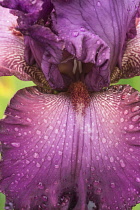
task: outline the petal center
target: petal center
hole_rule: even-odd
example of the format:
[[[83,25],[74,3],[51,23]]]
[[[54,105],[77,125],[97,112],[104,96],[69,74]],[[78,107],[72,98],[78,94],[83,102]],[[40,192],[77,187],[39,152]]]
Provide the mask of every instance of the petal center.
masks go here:
[[[73,83],[71,84],[68,91],[70,93],[71,99],[73,106],[77,113],[85,114],[85,110],[88,106],[90,102],[90,97],[89,93],[85,84],[80,81],[79,81],[75,83]]]

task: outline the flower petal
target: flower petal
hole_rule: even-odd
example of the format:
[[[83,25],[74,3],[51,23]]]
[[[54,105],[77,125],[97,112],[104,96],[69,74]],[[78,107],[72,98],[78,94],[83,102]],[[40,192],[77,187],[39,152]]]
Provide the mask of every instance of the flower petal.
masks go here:
[[[0,8],[0,76],[5,76],[14,75],[18,77],[20,79],[26,80],[30,80],[30,76],[25,73],[25,71],[30,67],[26,67],[26,65],[24,59],[24,46],[23,37],[21,33],[15,30],[15,26],[17,25],[16,19],[13,15],[9,13],[9,9],[5,9],[1,7]]]
[[[60,38],[56,35],[47,27],[36,25],[33,26],[28,28],[27,32],[29,36],[26,37],[27,42],[26,45],[28,44],[33,55],[37,63],[37,64],[42,70],[45,76],[51,87],[51,88],[60,90],[66,88],[70,85],[71,79],[69,78],[65,75],[60,73],[59,68],[58,70],[58,65],[62,59],[62,51],[64,43],[63,42]],[[30,57],[30,55],[28,55],[26,60],[28,63],[28,57]]]
[[[14,12],[13,10],[13,13],[19,16],[18,19],[18,23],[20,26],[21,27],[26,27],[33,24],[40,19],[42,19],[45,21],[47,21],[47,19],[50,13],[53,8],[53,7],[50,0],[29,0],[31,1],[23,0],[14,0],[6,1],[8,0],[3,0],[0,2],[1,6],[3,6],[17,11]]]
[[[54,26],[60,37],[63,37],[66,45],[66,50],[77,57],[77,59],[85,63],[93,63],[94,65],[92,71],[88,73],[85,79],[86,84],[90,90],[96,91],[106,86],[110,83],[110,73],[114,70],[115,66],[121,67],[122,56],[124,51],[125,42],[126,38],[130,38],[130,32],[131,26],[134,30],[134,22],[137,11],[139,4],[139,0],[117,0],[117,4],[115,0],[94,1],[94,0],[85,1],[87,0],[77,1],[59,1],[53,0],[54,7],[56,13],[54,17]]]
[[[115,82],[116,82],[120,79],[125,78],[123,79],[131,78],[135,76],[140,76],[140,22],[139,20],[137,27],[137,33],[136,37],[130,40],[126,43],[126,47],[122,62],[122,69],[117,68],[116,67],[112,73],[111,78],[112,83]]]
[[[42,87],[48,87],[48,84],[41,70],[35,65],[35,61],[34,58],[30,52],[30,61],[29,66],[26,62],[24,58],[24,54],[29,49],[25,48],[23,35],[20,32],[16,30],[17,23],[16,21],[16,17],[11,14],[10,13],[9,9],[4,8],[0,7],[0,76],[9,76],[13,75],[24,81],[28,80],[32,80],[38,85]]]
[[[15,209],[74,209],[87,209],[88,202],[94,202],[97,208],[102,210],[109,209],[129,209],[138,202],[140,191],[140,167],[139,163],[140,159],[140,94],[129,86],[115,86],[101,93],[94,93],[90,95],[90,101],[83,114],[74,108],[72,102],[70,93],[62,93],[57,95],[43,94],[33,87],[20,90],[11,101],[10,105],[6,111],[6,118],[0,122],[0,138],[2,142],[2,150],[3,160],[1,164],[2,179],[0,184],[2,192],[6,194],[8,200],[14,203]],[[80,99],[76,97],[77,103],[80,107]]]

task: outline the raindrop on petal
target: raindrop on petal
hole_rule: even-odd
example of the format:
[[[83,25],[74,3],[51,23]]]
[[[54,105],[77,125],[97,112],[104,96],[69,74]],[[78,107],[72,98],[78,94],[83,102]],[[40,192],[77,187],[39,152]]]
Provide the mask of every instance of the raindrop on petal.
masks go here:
[[[44,189],[44,187],[42,183],[43,182],[39,182],[37,186],[39,189]]]
[[[106,139],[104,138],[102,138],[102,142],[105,143],[106,143]]]
[[[13,130],[18,131],[19,129],[17,127]]]
[[[79,32],[75,31],[73,33],[74,38],[75,36],[76,38],[79,34]]]
[[[132,112],[138,111],[140,108],[139,106],[134,106],[136,107],[132,107]]]
[[[140,178],[138,177],[137,176],[136,180],[139,184],[140,182]]]
[[[112,182],[111,184],[111,188],[115,188],[115,183]]]
[[[128,110],[125,110],[124,113],[124,115],[127,115],[128,114]]]
[[[129,129],[133,129],[134,127],[134,125],[129,125]]]
[[[99,0],[97,3],[97,6],[101,6],[101,4]]]
[[[55,165],[55,168],[58,169],[59,167],[59,165]]]
[[[38,153],[34,153],[33,157],[35,158],[39,158],[39,154]]]
[[[36,166],[38,168],[41,166],[40,163],[37,163]]]
[[[83,32],[85,32],[85,28],[81,27],[80,31]]]
[[[12,143],[11,144],[11,145],[18,148],[19,146],[20,148],[20,143],[14,142]]]
[[[133,117],[132,120],[134,122],[138,120],[139,120],[140,116],[138,115],[137,115]]]

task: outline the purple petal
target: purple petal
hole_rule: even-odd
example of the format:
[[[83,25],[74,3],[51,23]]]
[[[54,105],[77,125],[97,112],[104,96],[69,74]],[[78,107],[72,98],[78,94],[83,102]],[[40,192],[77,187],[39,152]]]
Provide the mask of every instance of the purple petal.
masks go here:
[[[25,73],[29,67],[30,66],[26,66],[26,64],[24,60],[24,46],[23,37],[21,33],[15,30],[16,24],[17,26],[16,18],[17,17],[15,17],[9,13],[9,9],[5,9],[1,7],[0,8],[0,76],[7,76],[14,75],[23,80],[29,80],[31,79],[29,75]]]
[[[22,27],[26,27],[31,24],[33,24],[40,19],[42,19],[46,22],[49,15],[53,8],[53,7],[50,0],[29,0],[31,1],[23,0],[4,0],[0,2],[1,6],[3,6],[17,11],[13,12],[15,11],[12,12],[20,17],[18,17],[18,22],[21,28]]]
[[[69,78],[65,75],[61,75],[60,71],[59,70],[58,65],[62,59],[62,51],[64,43],[62,41],[58,36],[53,33],[52,32],[49,28],[43,26],[35,25],[28,29],[28,34],[31,36],[27,36],[25,40],[26,40],[26,46],[28,45],[38,65],[42,70],[46,78],[50,85],[53,89],[57,89],[56,88],[60,90],[66,88],[70,85],[71,79]],[[27,59],[31,56],[27,54],[26,55],[26,61],[29,63]]]
[[[62,93],[57,95],[45,94],[41,93],[35,88],[28,88],[21,90],[15,95],[6,111],[6,118],[0,122],[1,129],[0,138],[2,142],[2,148],[3,160],[1,163],[2,179],[0,184],[2,192],[6,194],[8,200],[14,204],[15,209],[75,209],[87,209],[87,205],[89,201],[95,203],[97,209],[105,210],[108,209],[129,209],[138,202],[140,191],[140,154],[139,150],[140,146],[140,94],[129,86],[114,86],[103,92],[91,94],[89,103],[86,107],[82,97],[85,97],[85,91],[75,98],[75,94],[71,93]],[[81,114],[80,109],[85,106],[85,114]],[[76,103],[78,108],[73,107],[72,101]]]
[[[123,78],[128,79],[126,78],[131,78],[135,76],[140,76],[140,22],[139,20],[137,27],[137,33],[136,37],[131,40],[130,40],[127,42],[125,51],[122,62],[122,69],[115,68],[113,72],[112,73],[111,80],[112,82],[116,82],[120,79]]]
[[[110,83],[110,74],[114,69],[115,65],[121,67],[121,62],[126,38],[130,37],[130,35],[125,35],[130,32],[131,27],[134,28],[134,22],[137,11],[139,4],[139,0],[121,0],[117,1],[113,0],[96,1],[92,0],[87,1],[83,0],[81,1],[52,1],[54,5],[56,13],[54,19],[54,23],[55,29],[58,33],[61,38],[62,36],[66,44],[67,51],[76,56],[77,59],[85,63],[91,63],[95,64],[91,72],[86,76],[85,80],[86,84],[90,90],[99,90]]]
[[[26,63],[24,53],[26,52],[27,55],[27,48],[25,48],[24,39],[23,35],[18,31],[16,29],[17,24],[16,19],[16,17],[11,14],[10,15],[9,9],[4,8],[0,7],[0,76],[9,76],[13,75],[24,81],[28,80],[32,80],[38,85],[42,87],[43,86],[48,86],[48,84],[43,74],[39,68],[35,65],[35,60],[31,52],[30,55],[30,62],[28,61],[29,65]],[[28,52],[29,54],[29,49]]]
[[[78,1],[52,1],[52,5],[49,0],[45,1],[38,0],[34,2],[22,1],[16,1],[14,0],[10,1],[5,0],[0,4],[15,9],[14,14],[18,16],[18,26],[20,30],[25,36],[29,36],[26,41],[25,52],[25,60],[31,65],[34,58],[41,69],[52,88],[60,90],[61,89],[65,90],[71,82],[78,80],[75,74],[72,79],[70,75],[74,68],[73,63],[74,61],[78,62],[81,61],[82,71],[79,80],[81,80],[87,85],[89,90],[93,91],[97,91],[110,84],[110,75],[115,78],[114,74],[118,74],[118,70],[114,69],[117,65],[121,70],[122,58],[126,44],[126,40],[132,38],[136,35],[135,22],[135,18],[137,17],[139,10],[139,0],[117,0],[119,1],[111,0],[97,1],[93,0],[85,1],[86,0]],[[66,72],[62,70],[59,66],[67,63],[63,56],[65,51],[69,53],[70,57],[68,60],[70,64],[68,64]],[[68,66],[72,66],[71,71]],[[71,72],[67,74],[68,70]],[[51,36],[52,40],[49,39]],[[89,63],[90,69],[88,66]]]

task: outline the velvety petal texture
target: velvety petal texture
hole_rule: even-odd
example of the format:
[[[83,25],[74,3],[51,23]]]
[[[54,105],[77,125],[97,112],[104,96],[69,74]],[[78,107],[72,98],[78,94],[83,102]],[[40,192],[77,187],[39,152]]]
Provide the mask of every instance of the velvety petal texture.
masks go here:
[[[101,210],[114,209],[125,209],[129,210],[134,205],[139,202],[140,186],[140,155],[139,151],[140,145],[140,94],[129,86],[114,86],[103,92],[90,94],[87,107],[79,96],[74,99],[75,94],[69,93],[62,93],[57,95],[45,94],[41,93],[34,87],[21,90],[15,95],[6,111],[6,118],[0,122],[0,137],[2,144],[1,180],[0,185],[2,192],[6,193],[7,199],[14,204],[15,210],[20,209],[32,210],[45,209],[49,210],[56,209],[61,209],[65,210],[69,209],[82,210],[88,209],[89,205]],[[82,106],[85,106],[85,112],[81,113]],[[74,107],[74,100],[78,104]],[[83,93],[82,98],[85,97]]]

